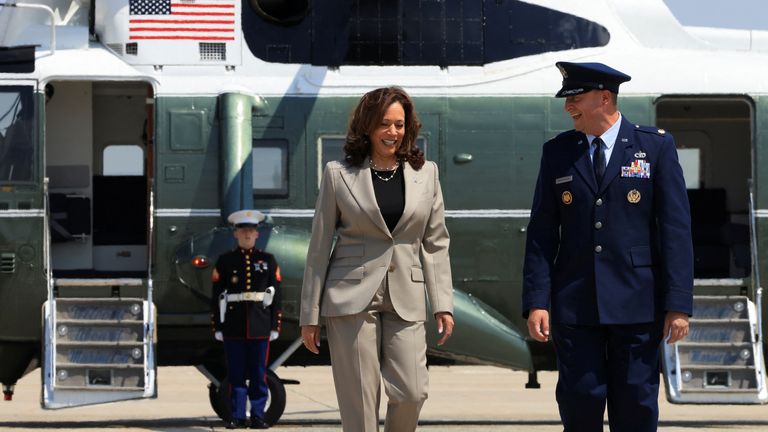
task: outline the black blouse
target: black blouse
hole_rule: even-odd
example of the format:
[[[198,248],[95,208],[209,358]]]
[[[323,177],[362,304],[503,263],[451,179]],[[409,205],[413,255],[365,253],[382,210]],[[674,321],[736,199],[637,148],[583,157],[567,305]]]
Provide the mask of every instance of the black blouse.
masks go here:
[[[376,200],[383,218],[390,232],[393,232],[404,210],[405,202],[405,195],[402,165],[399,165],[394,174],[390,171],[374,171],[371,167],[373,184]],[[388,179],[392,176],[391,180],[385,181],[381,178]]]

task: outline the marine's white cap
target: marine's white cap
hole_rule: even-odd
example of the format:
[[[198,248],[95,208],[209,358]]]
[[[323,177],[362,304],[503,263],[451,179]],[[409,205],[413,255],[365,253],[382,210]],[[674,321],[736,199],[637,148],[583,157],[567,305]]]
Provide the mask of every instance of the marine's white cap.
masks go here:
[[[265,220],[265,216],[262,212],[255,210],[242,210],[231,213],[228,218],[228,222],[232,224],[236,227],[246,227],[251,226],[255,227]]]

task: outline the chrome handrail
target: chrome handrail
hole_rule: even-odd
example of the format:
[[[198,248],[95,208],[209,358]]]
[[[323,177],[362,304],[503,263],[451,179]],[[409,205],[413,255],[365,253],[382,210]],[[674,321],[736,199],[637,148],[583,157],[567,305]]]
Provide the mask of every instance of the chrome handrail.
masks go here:
[[[763,339],[762,314],[762,288],[760,278],[757,239],[756,215],[754,201],[754,184],[752,179],[748,180],[749,196],[749,215],[750,223],[751,247],[752,281],[752,297],[756,305],[758,332],[758,340],[761,344]]]
[[[53,290],[53,274],[52,269],[51,246],[50,218],[49,199],[49,178],[44,176],[43,185],[43,228],[44,232],[43,245],[43,250],[46,280],[47,286],[47,293],[48,301],[52,301],[54,297]]]
[[[56,33],[55,29],[56,23],[56,16],[53,10],[49,6],[40,4],[21,3],[9,2],[0,2],[0,6],[35,9],[43,10],[47,12],[51,19],[50,26],[51,33],[50,40],[50,54],[54,54],[56,45]]]

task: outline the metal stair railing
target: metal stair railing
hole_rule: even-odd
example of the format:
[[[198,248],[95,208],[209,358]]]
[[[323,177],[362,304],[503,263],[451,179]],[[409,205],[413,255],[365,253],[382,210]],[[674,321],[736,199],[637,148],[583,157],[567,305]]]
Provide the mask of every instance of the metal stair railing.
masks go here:
[[[752,272],[752,298],[754,302],[756,310],[756,339],[756,350],[755,357],[761,361],[755,366],[759,369],[757,374],[759,394],[765,395],[768,391],[765,380],[766,376],[765,369],[765,362],[763,350],[763,327],[762,320],[763,316],[762,307],[762,289],[760,277],[760,269],[758,251],[756,216],[754,196],[754,182],[750,178],[748,182],[749,196],[749,211],[751,254]]]

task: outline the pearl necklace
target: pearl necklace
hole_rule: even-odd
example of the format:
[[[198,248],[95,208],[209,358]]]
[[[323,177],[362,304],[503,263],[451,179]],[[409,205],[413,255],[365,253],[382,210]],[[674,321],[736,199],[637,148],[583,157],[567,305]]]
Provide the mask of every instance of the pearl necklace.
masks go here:
[[[370,167],[374,175],[379,179],[385,182],[392,180],[396,174],[399,166],[399,162],[395,162],[395,165],[391,167],[382,169],[376,166],[372,159],[369,162]],[[390,177],[385,177],[379,174],[377,171],[388,171],[392,173],[388,176]]]

